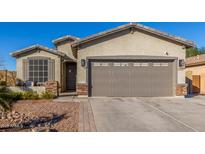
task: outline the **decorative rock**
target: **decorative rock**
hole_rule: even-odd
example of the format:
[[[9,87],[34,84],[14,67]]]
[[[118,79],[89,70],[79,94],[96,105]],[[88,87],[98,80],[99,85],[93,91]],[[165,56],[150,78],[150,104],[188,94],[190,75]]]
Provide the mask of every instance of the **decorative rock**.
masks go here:
[[[14,114],[17,112],[13,110],[12,111],[11,113]]]
[[[7,115],[7,119],[10,119],[8,120],[12,119],[12,117],[11,113],[8,113]]]
[[[36,132],[36,129],[34,128],[31,129],[32,132]]]
[[[2,115],[1,119],[6,119],[6,117],[5,113],[2,113]]]

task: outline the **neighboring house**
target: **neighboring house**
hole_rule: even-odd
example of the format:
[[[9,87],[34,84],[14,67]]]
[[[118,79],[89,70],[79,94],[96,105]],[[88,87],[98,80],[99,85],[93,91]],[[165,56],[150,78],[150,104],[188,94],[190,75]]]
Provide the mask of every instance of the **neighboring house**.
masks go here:
[[[42,83],[49,80],[55,80],[59,82],[61,86],[61,92],[69,90],[76,90],[79,95],[98,96],[169,96],[182,95],[186,93],[185,74],[185,69],[183,63],[185,59],[186,48],[195,47],[193,42],[161,32],[157,30],[138,24],[128,24],[81,39],[71,36],[65,36],[53,41],[57,49],[52,49],[37,45],[26,48],[12,53],[11,55],[17,59],[17,77],[25,81],[26,80],[36,81]]]
[[[6,83],[7,86],[15,86],[16,76],[16,72],[14,71],[4,70],[0,70],[0,82],[2,82],[2,81]]]
[[[205,94],[205,54],[201,54],[203,55],[194,56],[196,57],[191,57],[186,59],[186,78],[188,86],[188,93],[192,94]]]

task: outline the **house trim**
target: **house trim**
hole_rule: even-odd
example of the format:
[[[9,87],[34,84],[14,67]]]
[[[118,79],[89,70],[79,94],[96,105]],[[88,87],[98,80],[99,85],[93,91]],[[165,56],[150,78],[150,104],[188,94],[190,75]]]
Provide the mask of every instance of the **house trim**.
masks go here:
[[[191,41],[184,39],[180,37],[174,36],[164,32],[159,31],[155,29],[151,28],[147,26],[144,26],[140,24],[130,23],[132,24],[128,24],[117,27],[109,30],[92,35],[83,39],[78,40],[72,43],[72,47],[76,47],[82,44],[87,43],[89,42],[100,38],[109,35],[125,30],[130,29],[131,33],[133,32],[133,29],[140,30],[163,38],[168,39],[177,43],[181,43],[179,44],[183,45],[188,48],[191,47],[195,47],[195,45],[193,41]]]
[[[50,53],[61,57],[68,58],[71,60],[75,60],[73,59],[72,59],[65,54],[57,50],[53,49],[40,45],[33,45],[31,46],[30,46],[26,48],[12,52],[10,55],[14,57],[17,57],[21,55],[30,51],[35,50],[39,51],[42,50]]]

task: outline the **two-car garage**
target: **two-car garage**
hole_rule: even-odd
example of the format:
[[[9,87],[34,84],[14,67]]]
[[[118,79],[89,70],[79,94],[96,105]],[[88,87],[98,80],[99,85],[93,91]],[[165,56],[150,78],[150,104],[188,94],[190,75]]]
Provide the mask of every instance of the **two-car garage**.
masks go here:
[[[77,52],[77,83],[76,88],[79,95],[97,96],[120,97],[149,97],[172,96],[184,96],[187,92],[185,80],[185,65],[186,49],[188,49],[195,46],[193,42],[179,37],[173,36],[167,33],[162,32],[149,27],[137,24],[130,24],[111,29],[100,33],[95,34],[81,40],[74,42],[72,45]]]
[[[105,96],[116,97],[120,96],[124,97],[147,96],[145,97],[166,96],[171,96],[175,95],[176,77],[176,64],[177,58],[173,57],[146,57],[141,56],[135,57],[119,57],[89,57],[88,78],[88,88],[89,96]]]

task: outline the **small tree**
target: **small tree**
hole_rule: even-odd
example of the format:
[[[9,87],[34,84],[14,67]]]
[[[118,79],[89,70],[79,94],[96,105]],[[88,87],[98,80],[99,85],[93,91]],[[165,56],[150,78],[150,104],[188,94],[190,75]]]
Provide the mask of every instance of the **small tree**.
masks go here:
[[[205,47],[201,47],[199,50],[200,54],[205,54]]]
[[[198,48],[190,48],[186,50],[186,57],[191,57],[196,56],[200,54],[200,52]]]
[[[187,58],[190,57],[196,56],[201,54],[205,54],[205,47],[198,48],[194,47],[196,48],[190,48],[186,50],[186,56]]]

